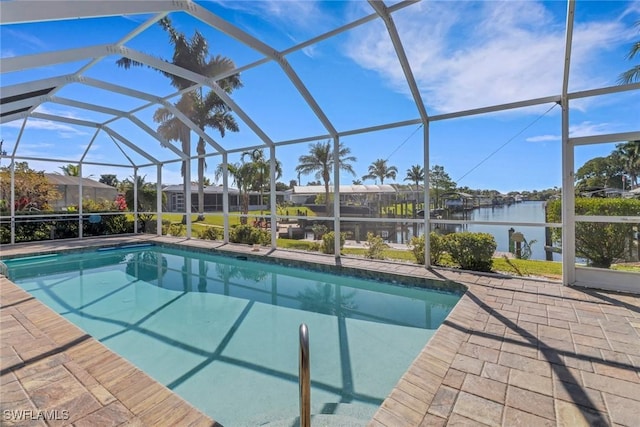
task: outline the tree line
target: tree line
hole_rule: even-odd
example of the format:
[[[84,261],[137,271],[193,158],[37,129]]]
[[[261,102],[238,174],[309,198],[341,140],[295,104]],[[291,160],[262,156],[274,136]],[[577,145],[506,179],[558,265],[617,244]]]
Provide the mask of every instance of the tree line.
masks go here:
[[[638,185],[638,179],[640,176],[640,140],[636,140],[616,145],[615,149],[607,156],[594,158],[588,161],[578,169],[575,176],[576,184],[577,191],[587,191],[591,189],[604,188],[613,188],[625,190],[636,188]]]

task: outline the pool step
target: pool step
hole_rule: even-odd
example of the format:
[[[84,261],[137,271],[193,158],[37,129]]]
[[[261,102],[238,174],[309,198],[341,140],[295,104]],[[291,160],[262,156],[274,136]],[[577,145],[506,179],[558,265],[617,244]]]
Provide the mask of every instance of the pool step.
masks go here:
[[[313,427],[363,427],[367,425],[374,412],[371,407],[363,407],[360,405],[356,405],[345,403],[329,403],[324,405],[323,412],[331,412],[329,413],[312,413],[311,418],[311,423]],[[258,425],[262,427],[299,427],[299,417],[293,417],[288,419],[274,420],[261,422],[253,425]]]
[[[314,427],[363,427],[367,425],[368,420],[356,418],[345,415],[321,414],[313,414],[311,418],[311,425]],[[299,427],[299,416],[291,419],[274,421],[259,425],[262,427]]]

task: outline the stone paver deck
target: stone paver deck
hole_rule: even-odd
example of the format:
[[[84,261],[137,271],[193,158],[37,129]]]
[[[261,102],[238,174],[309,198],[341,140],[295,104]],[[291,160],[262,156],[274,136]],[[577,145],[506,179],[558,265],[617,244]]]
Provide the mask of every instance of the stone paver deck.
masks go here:
[[[0,275],[0,418],[0,425],[71,425],[77,426],[156,425],[179,425],[212,426],[219,425],[185,401],[47,307],[5,278]]]
[[[370,426],[442,426],[446,425],[565,426],[597,425],[636,426],[640,423],[640,296],[566,287],[547,281],[475,274],[443,269],[427,270],[419,266],[346,258],[339,260],[342,269],[360,269],[463,284],[468,290],[386,399],[370,422]],[[76,424],[94,425],[95,419],[116,425],[127,420],[142,424],[175,423],[177,414],[204,424],[212,422],[180,399],[32,298],[4,278],[1,284],[2,313],[2,408],[40,410],[72,407]],[[184,245],[203,250],[215,248],[251,256],[310,262],[334,268],[336,261],[332,256],[262,248],[256,252],[247,246],[163,237],[109,238],[108,244],[142,240]],[[86,240],[49,242],[1,248],[3,256],[19,253],[45,253],[49,251],[79,248],[106,242]]]

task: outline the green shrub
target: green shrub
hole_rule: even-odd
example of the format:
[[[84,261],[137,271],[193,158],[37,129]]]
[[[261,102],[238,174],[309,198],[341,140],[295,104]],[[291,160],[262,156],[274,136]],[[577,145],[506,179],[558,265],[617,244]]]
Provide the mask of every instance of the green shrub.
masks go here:
[[[367,236],[367,242],[365,242],[365,246],[367,249],[365,253],[365,257],[371,259],[384,259],[383,251],[389,247],[380,236],[378,236],[368,231]]]
[[[309,251],[320,251],[320,244],[316,242],[301,240],[287,239],[279,238],[277,246],[286,249],[293,249]]]
[[[460,232],[447,235],[445,239],[447,250],[453,259],[462,269],[476,271],[491,271],[492,265],[492,258],[498,245],[491,234],[485,233]]]
[[[167,235],[172,224],[171,220],[163,219],[162,222],[162,235]],[[153,234],[154,233],[156,232],[157,225],[156,227],[157,222],[153,221],[155,222],[150,223],[149,232]]]
[[[414,255],[416,259],[418,264],[423,264],[424,266],[425,260],[425,239],[424,235],[417,237],[412,237],[408,245],[410,250]]]
[[[205,228],[199,232],[198,236],[200,239],[207,240],[219,240],[223,237],[222,236],[221,230],[215,227],[207,227]]]
[[[314,234],[314,238],[317,239],[322,239],[325,234],[329,230],[327,226],[321,223],[314,223],[312,226],[312,230]]]
[[[170,224],[167,229],[166,234],[166,235],[175,236],[183,236],[185,232],[185,227],[183,224],[179,223],[170,223]],[[164,226],[164,220],[163,223],[163,232],[165,227]]]
[[[446,252],[446,243],[445,236],[435,232],[430,232],[430,261],[431,265],[440,265],[442,257]]]
[[[1,226],[0,227],[0,243],[5,244],[11,243],[10,242],[11,236],[11,232],[9,227],[3,225]]]
[[[443,236],[435,232],[430,232],[430,265],[439,265],[442,257],[446,250]],[[409,248],[415,257],[418,264],[425,264],[425,239],[424,235],[417,237],[412,237],[408,245]]]
[[[234,243],[268,245],[271,240],[270,232],[247,224],[234,226],[230,231],[230,241]]]
[[[103,216],[105,230],[105,234],[113,235],[116,234],[133,233],[133,222],[128,220],[124,214],[117,215]]]
[[[629,249],[633,240],[634,224],[626,223],[611,223],[577,222],[575,232],[576,256],[587,259],[590,266],[604,268],[609,268],[614,261],[625,258],[625,251]],[[640,200],[615,198],[575,198],[575,215],[640,216]],[[547,222],[561,222],[561,201],[550,201],[547,207]],[[562,244],[561,229],[553,229],[552,238],[556,244]]]
[[[335,254],[335,247],[334,243],[335,237],[335,233],[332,231],[323,235],[322,239],[321,250],[323,253],[330,254]],[[342,249],[345,243],[346,237],[346,233],[340,233],[340,250]]]

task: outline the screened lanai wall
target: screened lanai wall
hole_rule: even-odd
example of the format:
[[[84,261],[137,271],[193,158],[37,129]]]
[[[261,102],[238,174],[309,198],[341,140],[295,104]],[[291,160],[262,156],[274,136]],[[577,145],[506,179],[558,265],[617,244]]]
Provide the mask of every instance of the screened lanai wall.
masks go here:
[[[363,151],[359,158],[367,165],[378,157],[392,158],[397,150],[409,150],[407,157],[425,169],[440,162],[442,153],[457,153],[456,163],[469,162],[470,173],[527,128],[543,122],[554,132],[530,137],[531,142],[555,143],[544,161],[554,164],[553,173],[562,190],[562,222],[490,222],[505,226],[562,228],[563,283],[637,291],[638,274],[586,268],[577,265],[575,230],[576,222],[640,223],[640,216],[576,216],[574,193],[577,154],[596,146],[640,139],[638,108],[640,83],[615,84],[619,71],[634,65],[623,60],[609,70],[613,79],[586,76],[586,52],[599,43],[623,45],[633,38],[632,21],[639,11],[633,2],[621,5],[614,21],[591,23],[593,12],[580,2],[523,2],[516,8],[500,2],[383,2],[205,2],[148,0],[143,2],[50,1],[34,8],[32,2],[0,2],[3,37],[1,120],[4,143],[2,155],[12,174],[17,162],[26,161],[55,168],[67,164],[78,165],[82,177],[95,169],[155,182],[158,196],[155,209],[144,213],[155,214],[159,234],[163,218],[162,185],[193,181],[198,158],[220,165],[222,191],[227,196],[233,183],[226,167],[241,160],[242,153],[261,148],[270,164],[270,176],[276,176],[276,162],[306,154],[310,143],[329,141],[337,159],[342,145]],[[210,78],[171,64],[171,47],[157,23],[167,15],[189,36],[195,27],[211,42],[212,55],[220,52],[234,60],[234,67]],[[202,130],[175,106],[183,92],[213,90],[232,111],[241,131],[223,136],[213,130]],[[425,230],[459,221],[429,218],[350,218],[340,216],[340,183],[348,184],[353,177],[338,167],[332,169],[333,215],[315,218],[332,222],[338,248],[340,230],[355,221],[423,226]],[[162,137],[153,114],[161,106],[190,130],[187,147]],[[488,28],[490,22],[501,23],[502,30],[478,34],[477,44],[493,47],[492,67],[478,68],[482,58],[462,49],[473,28]],[[505,182],[536,173],[540,167],[524,152],[493,168],[506,170]],[[278,219],[300,220],[306,218],[277,212],[275,179],[270,179],[269,206],[271,245],[276,248]],[[240,72],[245,87],[229,94],[217,85],[220,80]],[[617,114],[613,126],[597,126],[602,120],[591,106],[601,104]],[[545,42],[528,51],[516,43],[521,32]],[[225,243],[229,241],[229,218],[234,215],[225,196],[222,210]],[[459,129],[470,128],[479,143],[459,147]],[[10,207],[11,243],[15,243],[16,212],[12,179]],[[194,84],[177,92],[166,75],[178,76]],[[29,136],[34,127],[58,133],[48,141]],[[114,64],[121,56],[146,66],[123,70]],[[481,143],[486,122],[497,123],[490,143]],[[185,205],[187,238],[192,238],[192,206]],[[450,32],[462,35],[437,44],[446,24]],[[200,137],[206,142],[206,154],[197,154],[196,142]],[[431,204],[428,190],[417,196],[426,208]],[[447,79],[452,81],[444,92],[433,89]],[[426,264],[429,268],[429,236],[426,232]],[[597,30],[612,36],[593,41]],[[61,147],[77,140],[74,153]],[[185,186],[185,200],[191,200],[192,186]],[[8,35],[23,42],[7,45]],[[550,70],[536,70],[539,63],[549,64]],[[449,68],[441,69],[444,59],[452,59]],[[565,16],[561,26],[552,16]],[[510,70],[518,61],[522,68]],[[585,151],[586,159],[597,156]]]

